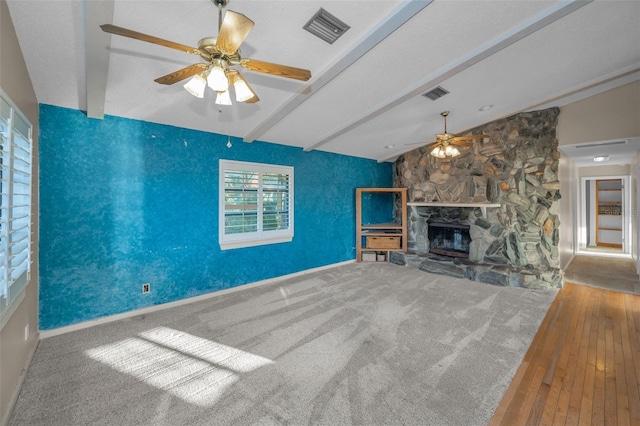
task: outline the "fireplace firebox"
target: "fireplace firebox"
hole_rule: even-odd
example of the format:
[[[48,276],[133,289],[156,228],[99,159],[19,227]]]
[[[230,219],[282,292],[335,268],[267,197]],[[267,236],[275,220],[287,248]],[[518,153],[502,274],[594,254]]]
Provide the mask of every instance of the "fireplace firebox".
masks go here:
[[[469,230],[471,226],[467,225],[454,223],[446,223],[430,221],[428,225],[429,252],[436,254],[464,258],[469,258],[469,247],[471,240]]]

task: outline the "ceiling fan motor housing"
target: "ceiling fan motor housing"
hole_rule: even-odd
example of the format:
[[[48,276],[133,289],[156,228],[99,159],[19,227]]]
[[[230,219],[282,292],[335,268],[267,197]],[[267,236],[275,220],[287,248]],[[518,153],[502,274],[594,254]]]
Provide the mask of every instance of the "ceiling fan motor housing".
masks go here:
[[[234,54],[230,55],[223,54],[216,46],[217,37],[206,37],[198,41],[198,47],[200,56],[206,61],[211,62],[215,59],[220,59],[232,65],[236,65],[240,64],[241,59],[240,52],[239,48]]]

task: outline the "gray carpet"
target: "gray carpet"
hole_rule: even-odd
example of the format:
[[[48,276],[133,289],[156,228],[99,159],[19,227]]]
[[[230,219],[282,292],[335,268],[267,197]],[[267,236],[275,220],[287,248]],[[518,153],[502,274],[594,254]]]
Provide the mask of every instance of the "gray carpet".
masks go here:
[[[640,294],[640,280],[636,272],[636,268],[633,260],[629,258],[621,258],[601,256],[585,255],[575,255],[565,272],[565,281],[577,284],[581,284],[611,290],[635,294]]]
[[[351,425],[482,425],[488,422],[513,377],[556,292],[494,286],[425,273],[414,268],[382,263],[362,263],[345,265],[183,306],[41,340],[10,420],[9,425]]]

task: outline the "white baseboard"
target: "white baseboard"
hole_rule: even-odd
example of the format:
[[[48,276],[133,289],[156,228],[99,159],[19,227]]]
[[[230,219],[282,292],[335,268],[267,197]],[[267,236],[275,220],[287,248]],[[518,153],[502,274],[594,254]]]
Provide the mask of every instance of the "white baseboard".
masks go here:
[[[50,330],[41,330],[39,334],[40,339],[44,339],[79,330],[88,328],[107,323],[137,316],[192,303],[231,293],[288,279],[356,262],[354,260],[347,261],[310,269],[278,277],[241,285],[234,287],[180,300],[138,309],[126,312],[79,323]]]

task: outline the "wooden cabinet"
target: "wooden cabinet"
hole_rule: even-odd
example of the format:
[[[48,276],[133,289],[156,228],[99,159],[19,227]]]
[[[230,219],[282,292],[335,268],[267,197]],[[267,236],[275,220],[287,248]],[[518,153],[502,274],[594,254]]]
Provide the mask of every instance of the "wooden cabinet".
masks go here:
[[[407,188],[356,188],[356,258],[357,262],[363,261],[363,253],[365,260],[381,260],[384,254],[384,260],[388,261],[390,252],[395,251],[407,252]]]
[[[596,245],[601,246],[618,248],[622,248],[622,207],[622,179],[610,179],[606,180],[596,180]]]

